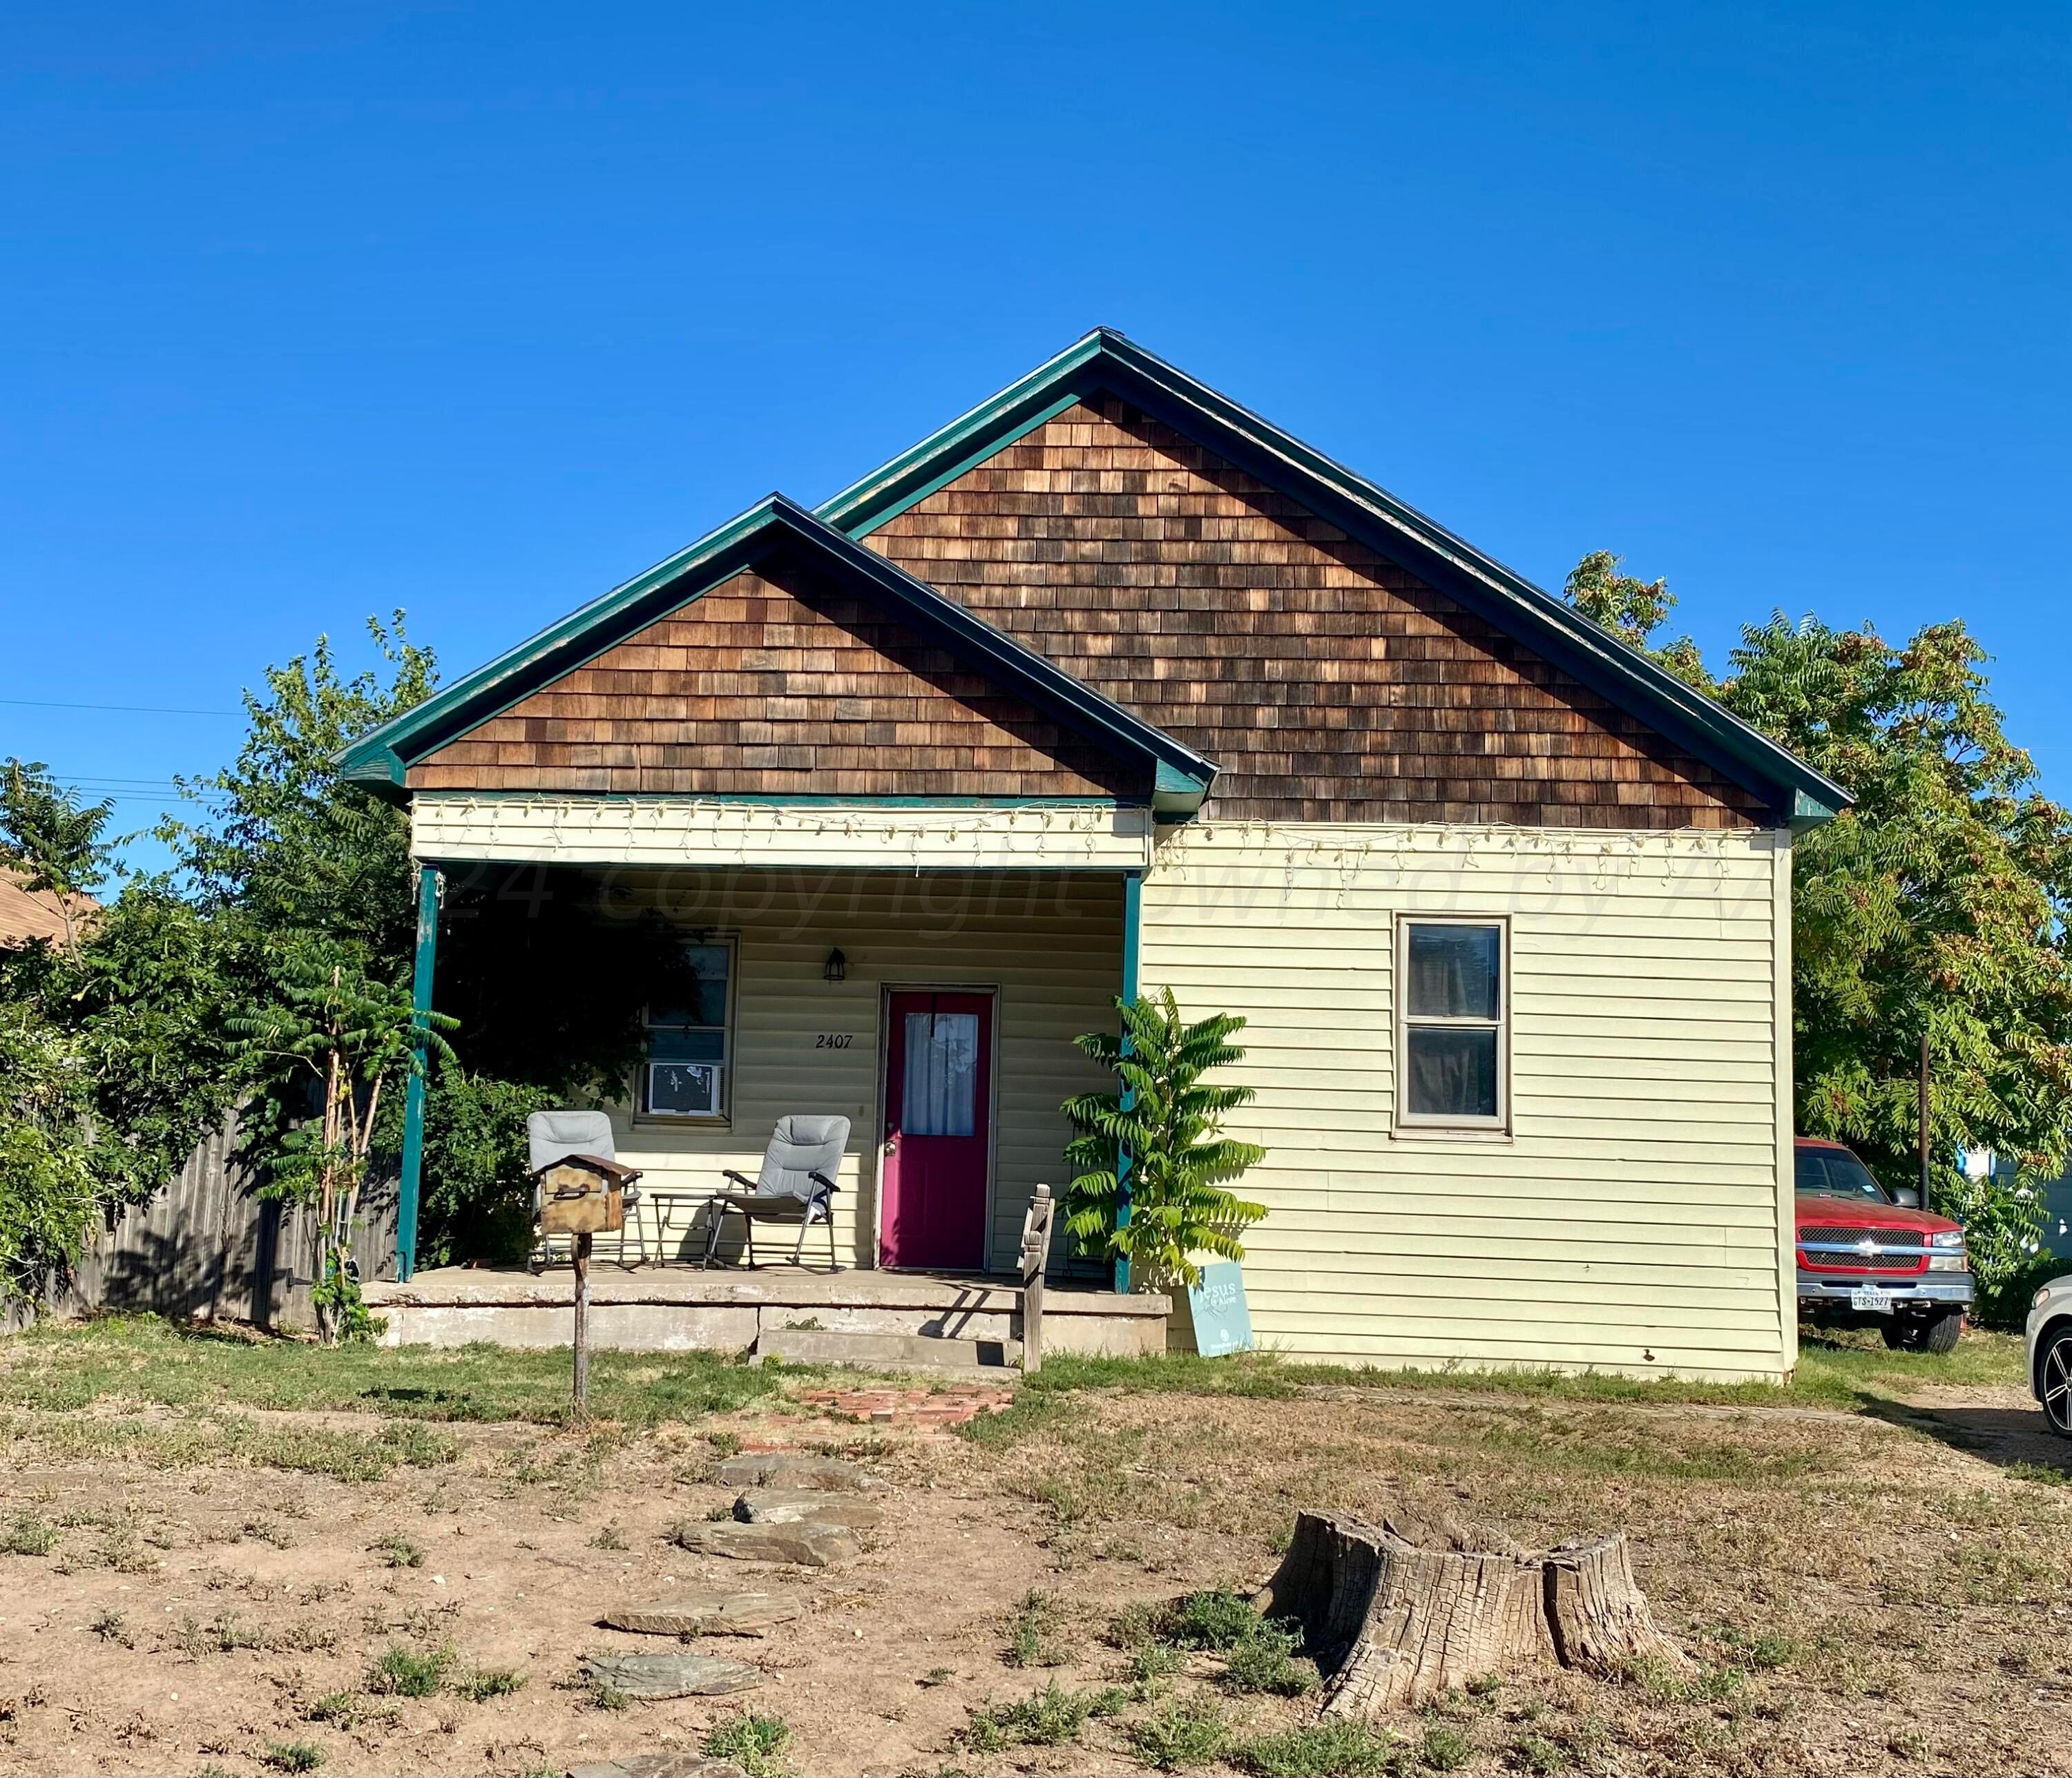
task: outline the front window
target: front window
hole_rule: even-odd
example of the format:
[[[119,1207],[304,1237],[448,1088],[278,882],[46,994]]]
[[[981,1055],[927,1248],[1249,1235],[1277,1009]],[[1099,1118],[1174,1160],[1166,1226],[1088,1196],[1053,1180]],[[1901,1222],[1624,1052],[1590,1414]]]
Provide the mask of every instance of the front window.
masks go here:
[[[1888,1204],[1893,1201],[1864,1164],[1852,1153],[1841,1148],[1800,1148],[1795,1155],[1795,1188],[1798,1192]]]
[[[734,948],[730,942],[713,941],[687,946],[685,955],[694,980],[682,1004],[651,1005],[647,1016],[647,1058],[643,1069],[641,1109],[650,1115],[718,1119],[726,1115],[731,1043]]]
[[[1507,1115],[1504,927],[1501,923],[1457,921],[1404,921],[1401,928],[1400,954],[1401,1058],[1399,1066],[1397,1121],[1402,1125],[1501,1128]]]

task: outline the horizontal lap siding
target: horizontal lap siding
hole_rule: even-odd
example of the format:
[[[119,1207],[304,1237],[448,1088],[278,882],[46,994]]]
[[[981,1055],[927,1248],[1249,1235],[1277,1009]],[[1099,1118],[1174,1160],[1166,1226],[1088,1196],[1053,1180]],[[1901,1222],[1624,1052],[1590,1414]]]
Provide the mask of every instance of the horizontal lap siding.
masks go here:
[[[1026,1205],[1038,1181],[1063,1189],[1063,1148],[1070,1131],[1058,1108],[1070,1094],[1100,1088],[1105,1078],[1072,1046],[1076,1034],[1112,1025],[1121,968],[1121,886],[1117,875],[892,875],[795,873],[772,878],[769,902],[698,915],[738,940],[730,1130],[632,1120],[623,1107],[615,1114],[621,1159],[643,1169],[650,1188],[703,1192],[720,1188],[722,1168],[754,1174],[775,1119],[788,1113],[847,1115],[853,1125],[837,1201],[837,1248],[845,1266],[875,1264],[882,990],[884,986],[985,985],[997,988],[995,1191],[989,1263],[997,1271],[1013,1266]],[[831,985],[823,977],[828,953],[839,946],[848,961],[845,982]],[[652,892],[663,880],[625,873],[619,881]],[[820,1034],[849,1035],[847,1049],[816,1049]],[[824,1234],[809,1235],[807,1254],[824,1263]],[[768,1238],[787,1250],[796,1230],[771,1228]],[[672,885],[680,897],[689,873],[678,873]]]
[[[1305,1357],[1380,1363],[1560,1364],[1725,1375],[1777,1374],[1788,1362],[1790,1309],[1780,1273],[1779,1082],[1775,912],[1783,835],[1637,835],[1288,824],[1187,829],[1162,845],[1145,886],[1141,974],[1147,988],[1171,986],[1190,1013],[1241,1012],[1247,1057],[1232,1073],[1259,1095],[1231,1119],[1233,1130],[1269,1149],[1242,1188],[1270,1210],[1247,1239],[1246,1275],[1254,1324],[1264,1342]],[[1414,913],[1508,918],[1511,930],[1512,1134],[1507,1141],[1395,1133],[1393,921]]]

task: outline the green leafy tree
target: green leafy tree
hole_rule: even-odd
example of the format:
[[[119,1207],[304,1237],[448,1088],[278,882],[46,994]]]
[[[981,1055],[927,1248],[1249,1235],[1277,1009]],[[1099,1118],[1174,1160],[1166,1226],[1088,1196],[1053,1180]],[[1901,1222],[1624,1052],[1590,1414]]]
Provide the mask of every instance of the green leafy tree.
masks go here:
[[[1610,551],[1597,551],[1585,556],[1567,578],[1564,595],[1571,604],[1630,647],[1646,653],[1688,682],[1708,692],[1714,688],[1696,643],[1687,634],[1659,647],[1651,644],[1650,638],[1664,624],[1676,601],[1663,577],[1649,583],[1618,572],[1622,559]]]
[[[1075,1095],[1062,1107],[1077,1132],[1064,1152],[1067,1164],[1080,1170],[1067,1191],[1065,1221],[1083,1251],[1128,1260],[1137,1287],[1153,1289],[1199,1283],[1198,1253],[1240,1260],[1242,1233],[1266,1214],[1264,1205],[1237,1197],[1227,1186],[1264,1157],[1263,1148],[1221,1135],[1223,1115],[1255,1097],[1249,1086],[1205,1084],[1206,1074],[1241,1060],[1244,1051],[1229,1040],[1246,1022],[1240,1016],[1219,1015],[1188,1024],[1170,989],[1118,1005],[1123,1034],[1087,1033],[1074,1040],[1083,1053],[1120,1077],[1122,1093]],[[1129,1156],[1130,1220],[1119,1228],[1119,1154]]]
[[[420,1026],[408,991],[348,967],[326,946],[314,944],[286,958],[278,1004],[232,1021],[262,1071],[284,1082],[304,1082],[319,1094],[319,1114],[289,1127],[272,1158],[273,1177],[264,1194],[310,1205],[314,1209],[314,1296],[321,1335],[328,1345],[369,1332],[369,1323],[350,1263],[351,1242],[384,1092],[393,1084],[424,1070],[428,1055],[450,1056],[443,1031],[455,1022],[434,1012]]]
[[[128,883],[120,900],[79,918],[83,897],[117,873],[104,833],[108,805],[88,805],[38,766],[11,761],[0,773],[0,860],[68,911],[62,941],[0,949],[0,1012],[8,1021],[10,1057],[0,1066],[0,1146],[11,1159],[0,1168],[0,1296],[35,1297],[43,1283],[75,1266],[101,1223],[124,1205],[146,1200],[175,1174],[200,1135],[218,1119],[235,1091],[209,934],[195,911],[148,880]]]
[[[405,811],[339,777],[334,757],[349,741],[424,700],[438,680],[434,655],[407,640],[400,610],[388,625],[370,618],[367,628],[384,668],[343,676],[328,638],[320,636],[310,653],[265,671],[265,692],[245,694],[249,732],[234,764],[204,778],[181,781],[195,814],[165,823],[159,835],[175,853],[182,882],[200,909],[234,926],[246,953],[240,961],[257,988],[277,934],[319,934],[364,974],[391,981],[407,975],[415,939],[415,883]]]
[[[1793,889],[1795,1098],[1800,1131],[1850,1142],[1889,1185],[1911,1184],[1916,1174],[1918,1045],[1929,1040],[1935,1203],[1964,1219],[1975,1266],[1987,1291],[2029,1262],[2041,1217],[2035,1180],[2062,1172],[2072,1139],[2072,816],[2041,792],[2032,758],[2009,739],[1986,686],[1984,652],[1960,622],[1929,625],[1904,643],[1779,614],[1744,629],[1723,680],[1686,671],[1684,676],[1850,790],[1855,806],[1796,840]],[[1667,613],[1667,592],[1603,590],[1602,556],[1585,558],[1569,585],[1575,603],[1660,659],[1650,639]],[[1968,1181],[1952,1163],[1963,1148],[1989,1148],[2019,1163],[2013,1176]]]
[[[74,789],[57,784],[43,763],[11,758],[0,763],[0,862],[13,870],[28,893],[49,895],[60,914],[66,953],[76,958],[80,944],[79,916],[83,905],[106,877],[106,850],[101,836],[112,813],[112,802],[87,804]]]
[[[0,1303],[34,1300],[51,1274],[76,1262],[102,1205],[101,1184],[92,1160],[93,1111],[88,1078],[75,1044],[23,1001],[0,1000]]]

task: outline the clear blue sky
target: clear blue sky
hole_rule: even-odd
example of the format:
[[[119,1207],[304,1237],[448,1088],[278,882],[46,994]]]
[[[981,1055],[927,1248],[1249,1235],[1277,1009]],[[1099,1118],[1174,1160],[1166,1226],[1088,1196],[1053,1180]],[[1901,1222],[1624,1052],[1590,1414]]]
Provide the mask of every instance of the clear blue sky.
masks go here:
[[[1996,654],[1995,686],[2057,795],[2072,795],[2072,705],[2065,679],[2072,15],[2062,5],[1132,6],[241,4],[17,2],[1,42],[0,699],[228,709],[265,664],[397,605],[457,673],[669,552],[773,487],[816,501],[1101,322],[1118,326],[1552,587],[1583,551],[1609,546],[1680,594],[1680,617],[1717,659],[1739,622],[1778,606],[1895,632],[1961,614]],[[238,727],[208,717],[70,712],[0,701],[0,748],[126,790],[123,824],[146,821],[163,779],[217,763]]]

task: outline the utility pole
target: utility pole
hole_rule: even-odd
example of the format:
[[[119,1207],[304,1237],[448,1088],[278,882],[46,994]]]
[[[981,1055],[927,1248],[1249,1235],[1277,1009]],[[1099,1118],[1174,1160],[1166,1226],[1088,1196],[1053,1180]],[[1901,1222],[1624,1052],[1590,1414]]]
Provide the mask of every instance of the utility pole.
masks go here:
[[[1924,1211],[1930,1210],[1930,1072],[1929,1038],[1925,1030],[1920,1038],[1918,1078],[1918,1129],[1919,1206]]]

